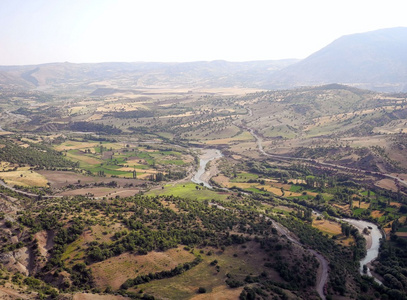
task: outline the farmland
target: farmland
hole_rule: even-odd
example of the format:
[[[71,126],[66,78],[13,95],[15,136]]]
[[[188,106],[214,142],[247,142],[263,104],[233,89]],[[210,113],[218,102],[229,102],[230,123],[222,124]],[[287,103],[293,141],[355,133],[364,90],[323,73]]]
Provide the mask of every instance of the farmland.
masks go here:
[[[18,107],[18,97],[8,102],[0,102],[0,109],[14,112],[0,126],[5,130],[0,137],[1,179],[6,183],[1,188],[2,218],[0,222],[5,276],[4,282],[43,295],[76,293],[78,297],[101,294],[138,298],[177,299],[235,298],[252,296],[280,299],[319,299],[315,288],[321,263],[307,249],[315,249],[330,261],[329,276],[324,292],[333,299],[356,298],[363,291],[371,297],[393,295],[390,288],[379,288],[358,273],[357,263],[364,254],[368,232],[360,235],[338,219],[355,218],[374,222],[388,234],[381,249],[403,251],[407,216],[406,171],[404,126],[406,117],[403,98],[340,86],[278,91],[214,89],[167,89],[109,90],[97,88],[88,93],[53,94],[51,102],[38,102],[33,96],[29,107]],[[202,149],[218,149],[223,155],[206,165],[210,188],[191,182],[203,153]],[[403,271],[390,273],[390,255],[380,257],[371,267],[381,276],[391,275],[400,279]],[[289,238],[277,230],[276,222],[288,230]],[[39,278],[34,287],[27,278]],[[12,281],[17,271],[23,273]],[[405,262],[398,256],[400,266]]]

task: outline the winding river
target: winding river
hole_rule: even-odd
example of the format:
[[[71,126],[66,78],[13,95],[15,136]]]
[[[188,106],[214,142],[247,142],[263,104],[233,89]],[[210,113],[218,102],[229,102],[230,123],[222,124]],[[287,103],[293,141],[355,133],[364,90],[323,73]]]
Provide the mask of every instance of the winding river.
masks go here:
[[[365,221],[361,220],[349,219],[340,219],[352,225],[358,229],[364,236],[366,240],[366,244],[367,252],[366,256],[360,261],[360,272],[362,275],[368,275],[374,277],[375,281],[381,284],[380,280],[372,275],[369,268],[367,268],[367,273],[365,274],[363,271],[363,266],[368,264],[372,262],[378,257],[380,245],[380,240],[383,236],[381,230],[375,224]],[[362,233],[364,228],[368,228],[370,233],[367,236]]]
[[[210,172],[206,170],[206,166],[210,161],[214,160],[223,156],[220,150],[214,149],[204,149],[201,151],[199,167],[197,171],[193,177],[192,177],[191,181],[198,184],[202,184],[206,187],[209,188],[213,188],[209,183],[210,178],[211,176]]]
[[[379,253],[380,241],[383,236],[379,228],[374,224],[363,220],[347,219],[340,219],[356,227],[361,233],[365,228],[369,228],[369,235],[364,235],[366,239],[366,246],[367,254],[360,262],[360,272],[362,275],[366,275],[363,271],[363,266],[367,265],[376,259]],[[192,182],[203,185],[208,188],[212,188],[209,182],[211,176],[210,172],[206,170],[207,163],[223,156],[220,150],[214,149],[203,149],[200,158],[200,164],[198,170],[192,178]],[[328,262],[321,254],[311,249],[310,250],[316,257],[320,263],[322,270],[318,277],[317,288],[318,293],[322,299],[326,299],[323,289],[328,279]],[[287,229],[283,228],[280,224],[273,222],[274,225],[280,233],[289,236]],[[256,139],[260,153],[267,155],[264,151],[260,139]],[[374,277],[375,281],[381,284],[380,280],[372,275],[369,268],[367,268],[367,275]],[[295,243],[301,245],[296,239]]]

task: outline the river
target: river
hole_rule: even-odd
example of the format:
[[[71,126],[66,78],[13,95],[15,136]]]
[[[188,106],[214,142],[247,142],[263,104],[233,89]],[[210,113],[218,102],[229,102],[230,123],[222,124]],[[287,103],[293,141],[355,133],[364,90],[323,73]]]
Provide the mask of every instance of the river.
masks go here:
[[[365,257],[360,261],[360,272],[362,275],[366,275],[363,271],[363,265],[367,265],[373,261],[378,257],[380,245],[380,240],[383,236],[381,231],[375,224],[365,221],[361,220],[349,219],[340,219],[352,225],[358,229],[366,239],[366,243],[367,253]],[[369,267],[367,270],[367,275],[368,275],[375,278],[375,281],[381,284],[380,280],[375,277],[371,274]],[[369,236],[362,233],[364,228],[368,228],[369,232]]]
[[[201,150],[202,154],[200,156],[200,161],[198,170],[192,178],[191,181],[198,184],[202,184],[206,187],[209,188],[213,188],[209,183],[210,178],[211,176],[210,172],[206,170],[206,165],[211,161],[215,159],[219,158],[223,156],[220,150],[214,149],[205,149]]]
[[[380,245],[380,240],[383,236],[379,228],[374,224],[363,220],[347,219],[340,219],[356,227],[363,235],[363,229],[368,228],[370,233],[364,236],[366,240],[366,246],[367,254],[360,262],[360,271],[361,275],[367,275],[373,277],[375,281],[381,284],[380,280],[372,275],[369,267],[366,274],[363,271],[363,266],[368,264],[375,260],[378,256]],[[211,176],[210,172],[205,169],[208,162],[223,156],[220,150],[214,149],[203,149],[200,158],[200,164],[198,170],[193,177],[192,181],[199,184],[203,184],[205,187],[212,188],[209,182]],[[316,257],[320,263],[322,270],[317,281],[317,289],[318,293],[322,299],[326,299],[324,294],[323,289],[328,279],[328,262],[322,255],[315,251],[310,249],[310,250]],[[257,139],[258,150],[262,153],[267,155],[262,148],[261,140]],[[274,226],[281,226],[279,223],[273,222]],[[284,234],[284,231],[279,232]],[[296,243],[300,244],[297,240]],[[291,236],[288,233],[287,236]]]

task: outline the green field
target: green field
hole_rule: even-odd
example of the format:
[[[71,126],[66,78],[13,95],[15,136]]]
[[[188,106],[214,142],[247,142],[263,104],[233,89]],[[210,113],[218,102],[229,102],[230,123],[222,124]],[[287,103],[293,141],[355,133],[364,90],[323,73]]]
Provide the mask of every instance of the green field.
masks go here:
[[[206,188],[201,186],[194,183],[183,183],[174,185],[170,184],[165,185],[163,189],[159,189],[153,190],[147,193],[149,195],[172,195],[177,197],[181,197],[190,199],[205,200],[226,200],[229,194],[222,192],[218,192]]]

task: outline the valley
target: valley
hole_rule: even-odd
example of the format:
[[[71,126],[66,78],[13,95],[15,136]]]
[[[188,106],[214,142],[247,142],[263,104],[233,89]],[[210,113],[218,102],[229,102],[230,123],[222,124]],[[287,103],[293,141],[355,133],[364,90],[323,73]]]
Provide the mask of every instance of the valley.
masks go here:
[[[74,82],[71,87],[57,92],[51,89],[25,91],[9,89],[0,89],[0,164],[1,254],[1,292],[12,296],[11,289],[21,297],[76,299],[91,297],[124,297],[136,299],[309,299],[365,299],[360,296],[403,300],[407,291],[404,285],[404,252],[407,211],[407,162],[405,158],[407,119],[406,94],[385,94],[337,84],[276,91],[241,88],[134,88],[130,85],[118,88],[110,81],[78,88]],[[365,265],[359,265],[369,247],[375,224],[383,235],[376,260]],[[349,219],[368,222],[366,226],[350,226]]]

